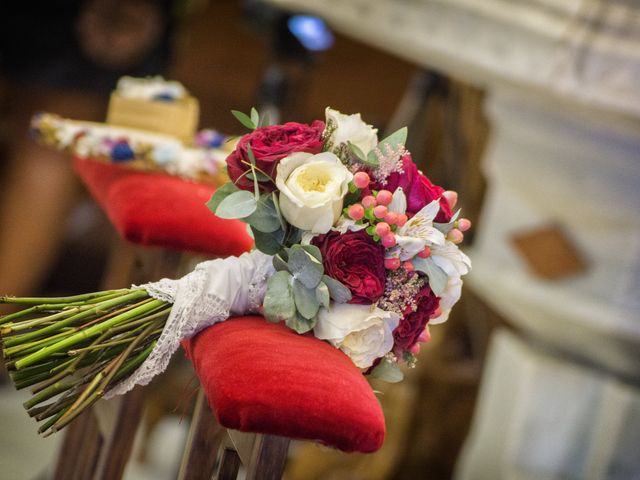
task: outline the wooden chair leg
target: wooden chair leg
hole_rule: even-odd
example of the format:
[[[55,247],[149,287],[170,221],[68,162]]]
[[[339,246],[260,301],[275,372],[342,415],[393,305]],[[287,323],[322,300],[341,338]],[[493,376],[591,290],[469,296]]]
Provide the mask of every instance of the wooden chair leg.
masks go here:
[[[215,467],[217,452],[225,435],[225,429],[218,424],[208,405],[202,389],[200,389],[198,395],[192,418],[190,429],[185,448],[178,478],[182,480],[210,480]]]
[[[218,472],[214,480],[236,480],[241,463],[241,461],[237,451],[233,448],[225,447],[223,450],[220,461]]]
[[[283,437],[271,435],[255,434],[246,433],[233,430],[228,430],[229,436],[238,453],[243,465],[246,470],[246,480],[278,480],[282,478],[286,462],[290,439]]]
[[[84,413],[67,427],[63,442],[58,453],[54,480],[83,480],[92,478],[99,459],[101,447],[104,442],[96,419],[92,411]]]

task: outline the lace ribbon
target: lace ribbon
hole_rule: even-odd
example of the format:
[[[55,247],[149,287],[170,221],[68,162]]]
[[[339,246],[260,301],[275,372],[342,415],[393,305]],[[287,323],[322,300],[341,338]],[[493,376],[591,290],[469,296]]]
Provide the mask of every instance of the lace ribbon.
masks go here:
[[[256,251],[241,256],[208,261],[198,264],[192,272],[178,280],[163,279],[159,281],[138,286],[146,290],[152,297],[173,304],[171,312],[156,346],[142,365],[128,377],[105,394],[106,399],[129,392],[135,385],[146,385],[157,375],[165,370],[173,353],[178,349],[181,341],[190,337],[206,327],[225,320],[231,316],[257,312],[262,304],[266,289],[266,280],[273,274],[272,257]]]

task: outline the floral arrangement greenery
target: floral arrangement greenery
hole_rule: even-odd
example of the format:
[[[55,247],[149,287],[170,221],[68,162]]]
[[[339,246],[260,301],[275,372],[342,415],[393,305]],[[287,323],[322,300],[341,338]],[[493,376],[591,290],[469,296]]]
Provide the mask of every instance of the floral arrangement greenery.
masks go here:
[[[401,362],[413,367],[421,344],[429,339],[429,325],[444,322],[460,296],[463,276],[470,270],[470,259],[457,247],[471,223],[452,211],[457,196],[432,183],[417,167],[405,147],[406,127],[379,141],[376,129],[364,122],[358,114],[348,116],[327,107],[325,121],[272,125],[253,108],[249,115],[234,111],[235,117],[252,132],[242,136],[226,160],[229,182],[220,187],[206,205],[219,217],[245,221],[255,241],[256,254],[268,259],[269,269],[263,280],[257,279],[262,314],[269,322],[282,322],[300,334],[310,333],[342,350],[363,373],[392,382],[402,380],[403,374],[397,367]],[[144,363],[149,361],[167,329],[176,327],[169,319],[174,314],[169,295],[155,295],[156,285],[52,299],[1,297],[0,302],[26,304],[28,308],[0,318],[4,357],[16,388],[33,387],[34,396],[24,404],[29,414],[44,422],[39,431],[47,434],[61,429],[120,382],[131,380]],[[240,256],[227,265],[240,270],[247,269]],[[217,264],[212,273],[219,278],[230,273]],[[214,323],[204,318],[198,329]]]

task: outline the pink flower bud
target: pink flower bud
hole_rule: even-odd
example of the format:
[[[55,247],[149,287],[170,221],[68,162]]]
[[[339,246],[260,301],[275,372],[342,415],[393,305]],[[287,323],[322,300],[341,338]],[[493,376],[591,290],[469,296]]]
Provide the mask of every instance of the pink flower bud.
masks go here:
[[[447,238],[452,242],[456,244],[460,243],[463,241],[464,237],[463,233],[458,229],[453,228],[449,233],[448,232]]]
[[[398,219],[398,215],[396,213],[392,212],[388,212],[385,216],[384,218],[387,223],[391,225],[397,224]]]
[[[420,351],[420,345],[419,343],[415,343],[409,350],[409,352],[414,355],[418,355]]]
[[[375,217],[381,219],[383,219],[386,215],[388,211],[386,206],[381,205],[377,205],[379,206],[374,207],[373,212]]]
[[[431,337],[428,325],[423,332],[422,332],[418,338],[418,342],[422,342],[423,343],[428,342],[431,338]]]
[[[450,208],[454,208],[457,202],[458,198],[458,193],[454,191],[445,191],[442,195],[446,200],[450,207]]]
[[[426,246],[422,251],[417,254],[419,258],[427,258],[431,255],[431,251],[430,247]]]
[[[386,269],[391,270],[396,270],[400,267],[401,263],[401,262],[399,258],[389,258],[384,260],[384,265]]]
[[[376,204],[376,200],[373,196],[369,195],[365,196],[362,200],[362,205],[366,208],[371,208],[375,206]]]
[[[384,247],[389,248],[390,248],[396,245],[396,239],[394,234],[392,233],[388,233],[388,234],[382,237],[381,242]]]
[[[357,188],[362,189],[366,188],[369,184],[370,183],[370,179],[369,175],[365,172],[359,172],[355,174],[353,178],[353,182]]]
[[[348,207],[348,215],[354,220],[359,220],[363,218],[364,216],[364,209],[362,205],[358,204],[354,204]]]
[[[404,226],[408,220],[408,218],[406,214],[398,214],[397,220],[396,223],[397,226],[400,227]]]
[[[383,237],[391,232],[389,224],[384,222],[380,222],[375,226],[375,233],[381,237]]]
[[[457,225],[458,229],[463,232],[464,232],[468,231],[471,227],[472,225],[471,221],[465,218],[461,218],[463,219],[458,220]]]
[[[387,190],[380,190],[377,195],[376,198],[377,203],[380,205],[388,206],[391,202],[393,198],[393,196],[391,192]]]

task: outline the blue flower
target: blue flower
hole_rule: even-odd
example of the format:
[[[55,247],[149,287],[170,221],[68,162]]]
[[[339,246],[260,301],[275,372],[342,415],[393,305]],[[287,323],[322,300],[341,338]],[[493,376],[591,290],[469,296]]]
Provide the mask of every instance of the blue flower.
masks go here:
[[[131,160],[135,157],[135,153],[128,143],[124,142],[120,142],[115,144],[111,152],[111,157],[114,162],[122,162]]]

